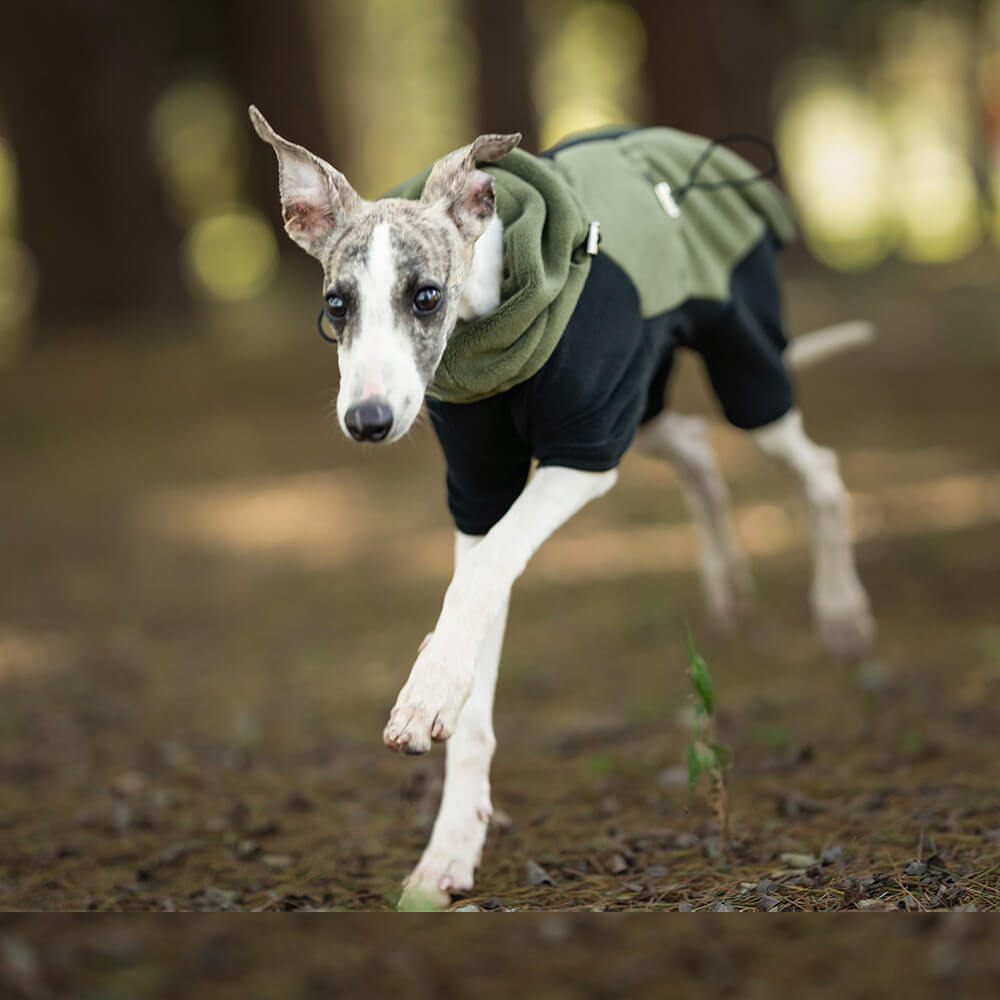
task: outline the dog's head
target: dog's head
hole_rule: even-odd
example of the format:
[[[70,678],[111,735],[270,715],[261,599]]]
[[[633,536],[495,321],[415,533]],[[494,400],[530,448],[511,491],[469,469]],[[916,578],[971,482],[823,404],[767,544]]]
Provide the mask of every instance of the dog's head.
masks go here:
[[[362,199],[340,172],[307,150],[278,136],[254,106],[249,113],[258,135],[273,147],[278,158],[279,189],[286,232],[294,242],[320,261],[324,270],[324,311],[337,336],[341,381],[337,404],[337,417],[343,430],[358,441],[395,441],[411,428],[457,320],[462,293],[477,242],[495,215],[494,178],[475,168],[476,161],[494,161],[516,147],[521,135],[486,135],[440,159],[433,165],[420,200],[386,199],[372,202]]]

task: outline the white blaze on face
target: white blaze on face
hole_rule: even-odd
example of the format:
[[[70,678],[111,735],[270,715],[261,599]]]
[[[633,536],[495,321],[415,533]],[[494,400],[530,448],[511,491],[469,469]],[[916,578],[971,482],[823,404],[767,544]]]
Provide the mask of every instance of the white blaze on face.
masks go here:
[[[347,410],[356,404],[375,399],[388,403],[393,413],[393,428],[387,440],[395,440],[408,430],[420,409],[424,388],[416,365],[413,348],[406,333],[409,316],[398,315],[399,303],[393,299],[398,276],[388,223],[374,226],[365,263],[357,278],[357,293],[358,322],[350,343],[339,350],[341,381],[337,410],[342,426]]]

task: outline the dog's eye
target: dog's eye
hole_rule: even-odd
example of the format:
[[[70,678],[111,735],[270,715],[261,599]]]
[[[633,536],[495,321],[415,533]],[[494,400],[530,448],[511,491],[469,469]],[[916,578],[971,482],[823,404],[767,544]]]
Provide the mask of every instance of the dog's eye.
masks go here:
[[[348,311],[346,303],[342,297],[334,293],[330,293],[325,298],[325,311],[328,318],[332,321],[341,321],[345,319]]]
[[[442,299],[442,293],[439,288],[432,286],[424,286],[417,291],[414,297],[413,304],[415,312],[425,315],[428,315],[436,311]]]

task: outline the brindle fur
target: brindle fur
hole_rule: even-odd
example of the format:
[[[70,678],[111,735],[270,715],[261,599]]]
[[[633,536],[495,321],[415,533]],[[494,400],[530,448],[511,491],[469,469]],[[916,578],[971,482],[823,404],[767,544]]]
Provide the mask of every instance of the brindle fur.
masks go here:
[[[429,385],[457,321],[462,289],[474,254],[475,243],[496,212],[493,177],[475,167],[476,160],[496,160],[519,144],[521,134],[487,134],[439,159],[430,171],[421,200],[385,199],[372,202],[361,198],[343,175],[320,157],[278,135],[254,106],[249,115],[259,136],[274,148],[279,164],[279,190],[287,235],[323,264],[324,294],[337,293],[348,305],[348,318],[336,326],[342,362],[356,340],[361,312],[358,301],[361,274],[368,265],[373,233],[380,224],[388,226],[397,276],[390,294],[394,327],[410,344],[415,366],[424,390]],[[430,284],[443,290],[441,306],[430,316],[416,316],[411,306],[416,290]],[[406,392],[406,399],[412,403],[415,392]],[[338,402],[338,413],[346,408]]]

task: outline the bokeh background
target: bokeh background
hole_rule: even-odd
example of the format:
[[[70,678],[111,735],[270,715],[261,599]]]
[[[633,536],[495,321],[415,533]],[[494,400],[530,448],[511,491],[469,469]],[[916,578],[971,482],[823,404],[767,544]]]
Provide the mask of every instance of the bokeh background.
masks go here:
[[[999,339],[1000,3],[995,0],[704,0],[700,3],[486,0],[11,2],[4,5],[0,52],[0,909],[386,909],[425,841],[440,789],[441,749],[422,760],[399,759],[381,748],[381,727],[447,586],[452,551],[441,455],[426,423],[394,449],[362,448],[344,440],[330,414],[337,382],[335,350],[316,336],[320,269],[281,234],[273,153],[254,139],[244,108],[256,102],[279,131],[332,161],[369,197],[482,131],[520,130],[535,150],[578,128],[621,120],[668,124],[714,137],[739,130],[773,138],[804,237],[784,255],[790,333],[860,316],[877,322],[876,344],[802,375],[799,391],[811,434],[838,451],[854,504],[859,561],[882,630],[871,660],[844,668],[821,652],[809,627],[807,524],[793,483],[718,422],[712,434],[734,494],[737,526],[756,567],[755,617],[731,637],[711,634],[698,591],[694,532],[670,470],[630,455],[617,490],[585,511],[542,550],[516,589],[497,705],[496,822],[473,903],[494,908],[988,909],[1000,902],[1000,825],[995,746],[1000,724],[1000,343]],[[688,687],[682,634],[689,621],[716,677],[720,738],[736,752],[730,778],[736,853],[721,860],[710,809],[684,789]],[[0,956],[12,989],[45,996],[44,930],[32,924]],[[671,390],[680,410],[716,413],[697,366],[683,365]],[[101,990],[118,974],[116,960],[91,969]],[[525,885],[527,861],[543,866],[551,880]]]
[[[343,169],[363,194],[373,196],[481,130],[522,130],[527,149],[538,150],[572,131],[609,122],[665,123],[711,136],[744,130],[775,137],[809,250],[819,261],[841,270],[870,270],[886,260],[949,262],[965,258],[1000,239],[994,203],[1000,168],[1000,7],[991,0],[706,3],[688,11],[669,3],[582,2],[575,0],[497,5],[471,0],[256,2],[150,2],[137,11],[105,0],[94,4],[12,4],[2,46],[3,123],[0,134],[0,351],[13,357],[37,329],[59,322],[86,323],[123,310],[157,312],[230,306],[276,293],[298,260],[275,229],[274,172],[246,126],[245,106],[255,100],[284,132]]]

